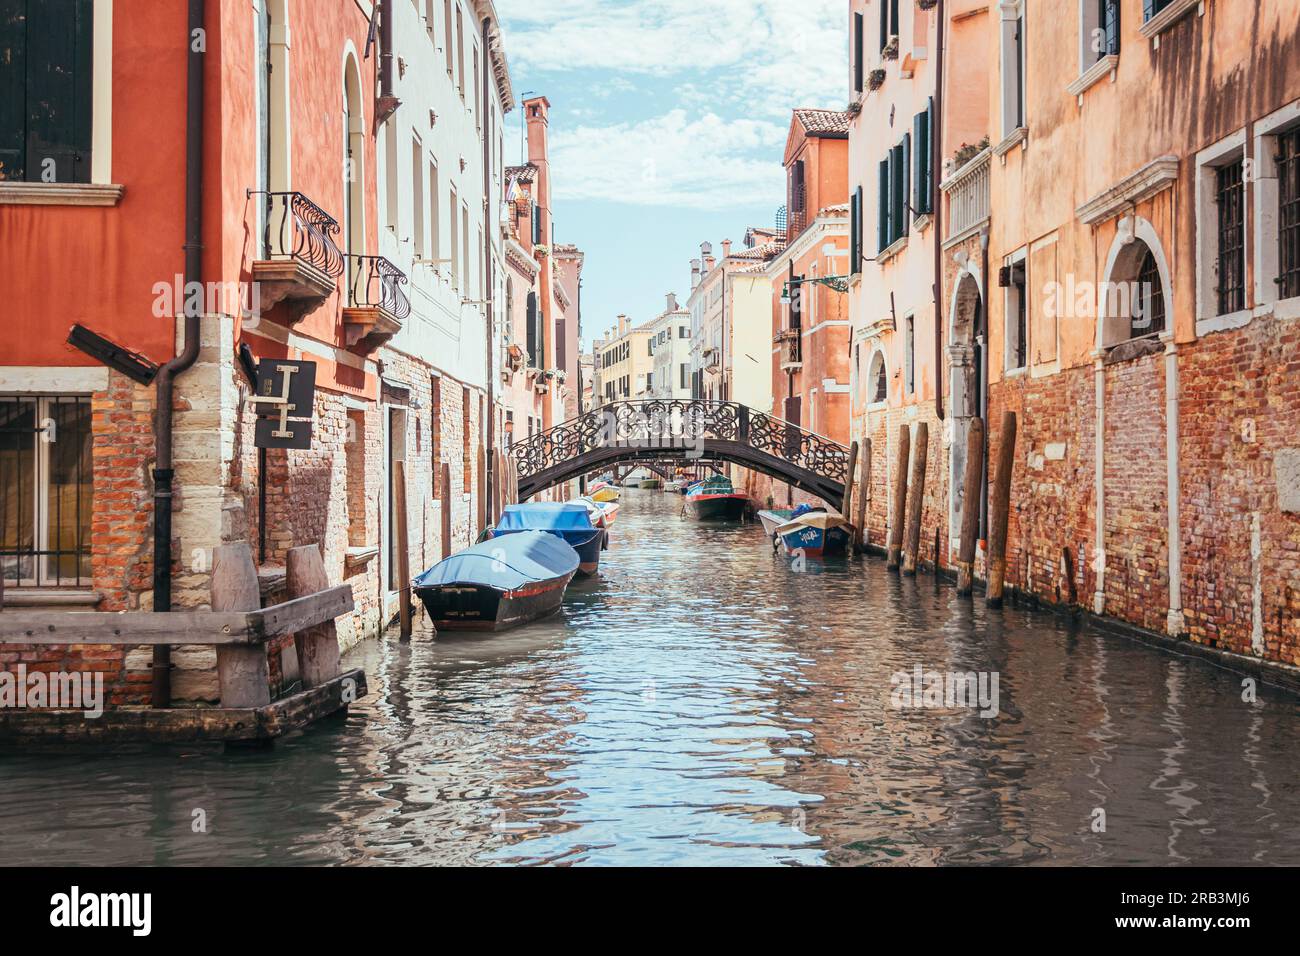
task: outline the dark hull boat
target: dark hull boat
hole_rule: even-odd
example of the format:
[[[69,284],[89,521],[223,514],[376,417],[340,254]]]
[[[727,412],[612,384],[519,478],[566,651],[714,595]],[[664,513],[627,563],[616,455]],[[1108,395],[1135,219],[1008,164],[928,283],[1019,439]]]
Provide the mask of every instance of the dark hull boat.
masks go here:
[[[736,493],[729,479],[721,477],[712,477],[689,488],[685,496],[685,509],[690,516],[698,520],[739,520],[743,515],[749,500],[747,495]]]
[[[598,572],[600,553],[605,542],[606,530],[593,524],[588,507],[583,502],[530,502],[507,506],[492,533],[493,540],[528,530],[545,532],[565,541],[577,552],[579,559],[579,574],[591,576]]]
[[[449,557],[414,580],[412,588],[427,610],[435,627],[440,630],[502,631],[553,613],[560,607],[566,588],[578,568],[578,554],[562,540],[543,532],[529,531],[486,541]]]

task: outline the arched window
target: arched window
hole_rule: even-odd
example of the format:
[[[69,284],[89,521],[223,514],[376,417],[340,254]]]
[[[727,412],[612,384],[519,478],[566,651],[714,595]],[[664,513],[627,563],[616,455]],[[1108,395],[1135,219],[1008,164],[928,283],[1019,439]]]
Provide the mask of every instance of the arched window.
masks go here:
[[[1144,228],[1147,238],[1117,239],[1117,247],[1101,299],[1104,316],[1102,345],[1107,348],[1133,340],[1150,338],[1164,331],[1167,323],[1163,277],[1158,258],[1150,243],[1157,241],[1152,230]]]
[[[884,360],[882,351],[877,350],[872,357],[868,380],[868,388],[869,402],[873,404],[884,402],[887,398],[887,378]]]
[[[361,82],[355,57],[349,54],[345,60],[343,97],[344,105],[343,141],[344,154],[342,167],[344,171],[344,236],[347,252],[353,255],[365,253],[364,208],[364,174],[365,124],[363,112]]]
[[[1165,308],[1161,279],[1155,257],[1150,249],[1142,242],[1143,250],[1138,269],[1138,287],[1135,294],[1134,316],[1131,327],[1132,337],[1154,334],[1164,331],[1166,325]]]

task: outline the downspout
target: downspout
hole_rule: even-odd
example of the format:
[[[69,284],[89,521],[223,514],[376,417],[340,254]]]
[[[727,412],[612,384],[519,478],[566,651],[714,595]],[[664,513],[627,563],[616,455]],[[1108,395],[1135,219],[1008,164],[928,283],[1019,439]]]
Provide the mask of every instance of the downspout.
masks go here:
[[[939,0],[937,9],[936,80],[933,126],[933,141],[930,145],[931,155],[931,205],[933,210],[934,234],[934,281],[933,285],[934,305],[935,384],[936,391],[935,400],[937,418],[942,421],[945,417],[944,405],[943,358],[942,330],[943,322],[941,303],[942,271],[942,228],[943,218],[939,205],[941,164],[938,160],[942,155],[944,68],[945,5],[944,0]]]
[[[391,0],[378,0],[376,11],[379,17],[379,95],[374,123],[376,131],[397,109],[401,101],[393,94],[393,31],[391,11]]]
[[[201,307],[198,297],[185,296],[183,351],[160,368],[157,378],[157,405],[155,419],[153,602],[155,612],[166,613],[172,611],[172,506],[174,473],[173,462],[173,387],[175,378],[193,365],[199,354]],[[188,0],[187,48],[186,177],[184,267],[185,289],[202,281],[202,196],[204,61],[206,44],[195,39],[203,34],[205,18],[205,0]],[[154,646],[152,670],[152,707],[170,707],[171,646],[162,644]]]
[[[492,231],[500,225],[493,222],[494,199],[491,186],[491,147],[487,117],[491,115],[489,76],[492,72],[490,45],[490,18],[484,17],[482,21],[483,63],[481,100],[485,116],[481,116],[483,149],[484,202],[484,288],[486,333],[486,370],[487,400],[484,490],[487,500],[484,511],[490,524],[497,518],[490,504],[496,499],[493,493],[496,478],[494,468],[496,399],[495,390],[496,373],[494,367],[495,345],[494,298],[492,260]]]

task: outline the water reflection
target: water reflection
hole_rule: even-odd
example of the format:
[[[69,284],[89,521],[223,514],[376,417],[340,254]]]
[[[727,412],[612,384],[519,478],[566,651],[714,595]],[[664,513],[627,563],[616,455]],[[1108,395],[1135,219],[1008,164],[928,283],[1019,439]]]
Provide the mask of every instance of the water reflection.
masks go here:
[[[347,720],[320,726],[258,754],[187,747],[0,757],[0,854],[6,863],[351,864],[443,863],[667,864],[1300,863],[1295,778],[1300,761],[1296,699],[1264,688],[1254,704],[1242,700],[1239,678],[1200,662],[1170,657],[1050,615],[1016,610],[988,612],[927,577],[901,581],[877,562],[814,564],[800,574],[766,547],[756,527],[704,526],[679,518],[673,496],[647,490],[627,494],[601,578],[572,587],[562,616],[501,636],[369,642],[350,656],[367,671],[372,693]],[[890,704],[891,674],[923,670],[999,673],[999,714],[986,720],[964,707],[899,711]]]

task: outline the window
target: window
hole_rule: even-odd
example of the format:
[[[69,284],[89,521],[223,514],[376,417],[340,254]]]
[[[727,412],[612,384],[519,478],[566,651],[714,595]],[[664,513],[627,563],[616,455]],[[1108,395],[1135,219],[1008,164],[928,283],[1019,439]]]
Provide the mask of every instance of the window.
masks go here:
[[[1245,307],[1245,268],[1243,160],[1239,160],[1219,167],[1215,172],[1215,193],[1217,209],[1217,236],[1218,246],[1217,269],[1217,314],[1222,315],[1241,310]]]
[[[1143,0],[1144,22],[1151,20],[1154,16],[1162,11],[1171,4],[1174,0]]]
[[[461,228],[460,232],[462,249],[463,281],[462,287],[468,296],[470,290],[471,278],[470,237],[468,205],[461,203]]]
[[[887,399],[887,377],[884,360],[883,353],[877,349],[871,360],[869,376],[869,402],[873,404],[884,403]]]
[[[419,260],[425,257],[425,238],[423,176],[424,163],[422,146],[418,137],[413,137],[411,155],[413,225],[412,230],[412,245],[414,257]]]
[[[465,66],[464,43],[464,32],[462,12],[458,6],[455,12],[456,28],[456,82],[459,93],[463,101],[465,97]]]
[[[474,113],[475,123],[477,129],[482,130],[481,93],[480,73],[479,60],[479,51],[477,45],[473,48]]]
[[[916,152],[916,171],[913,183],[911,206],[917,214],[929,214],[934,212],[933,195],[933,97],[928,100],[926,110],[914,116],[913,138]]]
[[[89,586],[91,574],[90,534],[92,507],[91,407],[90,398],[69,396],[46,397],[0,396],[0,537],[0,572],[8,586]]]
[[[915,323],[914,316],[910,315],[904,318],[904,394],[912,394],[915,390]]]
[[[859,275],[861,258],[860,243],[863,191],[859,185],[851,195],[850,210],[850,275]]]
[[[458,198],[456,189],[453,185],[450,189],[450,206],[449,210],[450,226],[450,260],[452,283],[454,289],[459,289],[461,272],[459,266],[458,251],[460,244],[459,237]]]
[[[440,256],[440,199],[437,164],[431,160],[428,167],[429,182],[428,186],[429,204],[429,228],[430,232],[429,255],[433,262],[435,269],[441,269]]]
[[[681,363],[679,367],[680,377],[679,384],[681,389],[685,389],[689,387],[689,363]]]
[[[903,141],[891,149],[879,166],[878,197],[878,235],[879,251],[883,251],[908,234],[908,212],[907,207],[908,183],[910,179],[911,145],[911,134],[905,134]]]
[[[385,124],[385,215],[387,228],[396,236],[399,226],[400,204],[399,200],[398,147],[397,141],[398,135],[396,122],[391,120]]]
[[[880,0],[880,48],[882,52],[888,46],[890,39],[899,34],[899,0]]]
[[[1028,352],[1026,263],[1022,253],[1022,258],[1003,268],[1004,285],[1007,290],[1005,301],[1006,351],[1006,367],[1008,371],[1025,368]]]
[[[7,0],[0,12],[0,180],[54,183],[88,183],[92,182],[93,0]]]
[[[1137,277],[1138,285],[1134,307],[1134,316],[1131,327],[1133,337],[1156,334],[1165,329],[1165,311],[1161,279],[1155,258],[1151,250],[1143,244],[1143,250]]]
[[[1002,7],[1001,62],[1002,107],[1003,135],[1008,136],[1025,125],[1024,56],[1024,15],[1023,0],[1013,3],[1004,3]]]
[[[454,78],[454,64],[452,38],[453,34],[453,0],[444,0],[444,13],[445,27],[443,44],[448,75]]]
[[[1278,276],[1276,280],[1279,299],[1300,296],[1300,126],[1277,136],[1278,210]]]
[[[865,18],[862,13],[854,13],[853,18],[853,88],[855,92],[860,93],[864,90],[864,42]]]
[[[528,362],[532,368],[543,368],[542,341],[537,304],[537,296],[535,292],[529,292],[526,301],[526,346]]]

